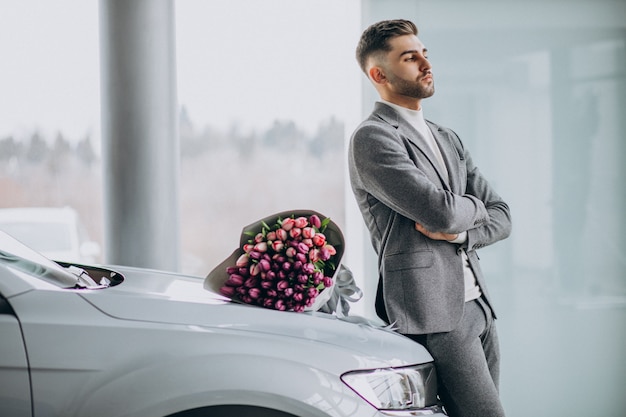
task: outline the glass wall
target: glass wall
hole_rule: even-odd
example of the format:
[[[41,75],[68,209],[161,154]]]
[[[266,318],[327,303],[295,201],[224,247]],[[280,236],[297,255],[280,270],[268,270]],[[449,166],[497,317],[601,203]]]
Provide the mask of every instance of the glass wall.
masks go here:
[[[468,147],[483,172],[510,205],[515,225],[510,239],[479,251],[499,316],[498,322],[503,356],[502,397],[509,416],[577,416],[598,415],[618,417],[626,414],[626,267],[623,249],[626,234],[625,207],[626,196],[624,159],[626,152],[626,1],[380,1],[363,1],[362,28],[381,19],[402,17],[416,21],[432,62],[438,92],[423,103],[426,118],[454,129]],[[364,113],[369,112],[375,97],[373,88],[364,80]]]

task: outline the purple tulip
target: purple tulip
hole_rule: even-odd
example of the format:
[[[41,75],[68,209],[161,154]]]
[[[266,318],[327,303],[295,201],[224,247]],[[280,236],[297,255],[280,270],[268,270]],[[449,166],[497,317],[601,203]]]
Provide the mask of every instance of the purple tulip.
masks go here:
[[[294,292],[293,288],[289,287],[284,290],[284,296],[287,297],[291,297],[294,293]]]
[[[331,258],[329,257],[331,256],[329,250],[326,248],[324,247],[320,249],[319,253],[319,257],[322,261],[326,261]]]
[[[259,261],[259,264],[258,264],[262,272],[266,272],[269,271],[271,266],[269,261],[265,259],[263,259]]]
[[[308,253],[310,248],[304,243],[301,242],[298,244],[297,251],[302,254],[306,254]]]
[[[304,294],[300,292],[295,292],[293,295],[292,299],[296,302],[300,302],[304,300]]]
[[[239,268],[235,266],[230,266],[232,267],[227,267],[226,272],[229,275],[238,273],[239,269]]]
[[[226,286],[235,287],[242,285],[244,281],[243,277],[237,274],[231,274],[227,281],[225,283]]]
[[[257,278],[251,277],[252,278],[248,278],[244,283],[244,286],[247,288],[254,288],[258,286],[259,285],[259,281]]]
[[[268,280],[263,280],[265,281],[261,281],[260,286],[262,288],[266,290],[271,289],[273,286],[273,282]]]
[[[220,293],[225,296],[230,298],[234,296],[236,291],[234,287],[226,286],[224,286],[220,288]]]
[[[308,281],[308,275],[303,274],[299,274],[297,277],[297,281],[301,284],[306,284]]]
[[[331,287],[333,283],[332,278],[330,277],[325,276],[323,279],[323,283],[325,288]]]
[[[315,271],[315,266],[311,263],[306,263],[301,267],[302,272],[308,275],[313,274]]]
[[[297,304],[293,306],[293,311],[299,313],[304,312],[305,308],[305,306],[301,304]]]
[[[321,222],[320,218],[316,215],[314,214],[309,217],[309,221],[312,226],[318,229],[321,227]]]
[[[285,289],[289,287],[289,283],[287,280],[283,280],[278,282],[277,287],[278,291],[284,291]]]
[[[257,288],[250,288],[248,291],[248,295],[253,299],[258,299],[261,294],[261,290]]]
[[[309,287],[307,290],[307,296],[314,299],[318,294],[319,293],[317,289],[313,287]]]
[[[283,300],[278,299],[274,304],[274,308],[277,310],[281,311],[285,311],[286,309],[286,307],[283,301]]]

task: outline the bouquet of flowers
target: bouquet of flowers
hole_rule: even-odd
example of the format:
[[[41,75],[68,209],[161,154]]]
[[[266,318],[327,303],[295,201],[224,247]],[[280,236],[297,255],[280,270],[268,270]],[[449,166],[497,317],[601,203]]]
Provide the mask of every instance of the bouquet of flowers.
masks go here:
[[[311,211],[290,211],[271,216],[244,228],[239,248],[206,278],[213,283],[212,287],[228,298],[245,303],[282,311],[302,312],[308,310],[316,311],[330,298],[336,272],[343,252],[343,237],[339,229],[331,220]]]

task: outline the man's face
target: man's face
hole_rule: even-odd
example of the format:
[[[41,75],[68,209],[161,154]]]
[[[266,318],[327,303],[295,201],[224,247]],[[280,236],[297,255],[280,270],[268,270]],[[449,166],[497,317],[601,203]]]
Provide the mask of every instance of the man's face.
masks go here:
[[[390,39],[389,43],[392,48],[386,55],[380,66],[387,80],[386,87],[389,93],[395,96],[402,96],[407,98],[420,100],[434,95],[434,80],[431,70],[431,66],[427,58],[427,50],[417,36],[413,35],[404,35]]]

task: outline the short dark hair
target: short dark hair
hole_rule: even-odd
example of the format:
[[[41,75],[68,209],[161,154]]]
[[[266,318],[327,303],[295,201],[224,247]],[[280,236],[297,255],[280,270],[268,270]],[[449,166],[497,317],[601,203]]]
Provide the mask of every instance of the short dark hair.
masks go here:
[[[369,57],[377,53],[391,51],[389,40],[398,36],[407,35],[418,35],[418,30],[415,24],[410,21],[402,19],[396,19],[394,20],[386,20],[375,23],[369,26],[362,34],[356,49],[356,59],[363,72],[367,75],[367,61]]]

